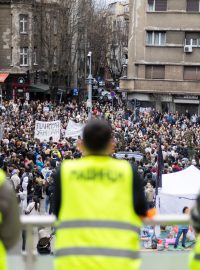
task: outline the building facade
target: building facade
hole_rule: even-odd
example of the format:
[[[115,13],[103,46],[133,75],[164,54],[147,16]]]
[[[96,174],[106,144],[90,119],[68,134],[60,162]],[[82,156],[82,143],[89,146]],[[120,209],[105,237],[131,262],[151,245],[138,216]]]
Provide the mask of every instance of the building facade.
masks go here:
[[[117,1],[112,3],[108,7],[108,23],[110,24],[111,30],[110,39],[108,43],[108,48],[109,47],[107,55],[107,63],[109,68],[106,74],[106,81],[116,83],[118,86],[119,79],[123,74],[124,69],[124,65],[126,64],[128,53],[128,40],[129,18],[129,1]]]
[[[121,79],[120,84],[120,89],[127,94],[128,100],[138,100],[140,105],[144,107],[154,107],[161,111],[183,112],[187,109],[192,113],[200,112],[200,27],[199,23],[200,15],[200,0],[148,0],[144,1],[138,0],[132,0],[130,3],[130,19],[129,36],[128,59],[128,69],[127,76]]]
[[[78,64],[80,56],[79,49],[81,45],[79,31],[79,16],[81,5],[77,6],[75,2],[69,2],[70,7],[64,6],[64,2],[57,0],[0,0],[0,86],[4,98],[9,99],[18,99],[29,100],[31,95],[33,99],[39,91],[45,93],[49,91],[57,95],[71,87],[78,88]],[[82,6],[84,1],[80,2]]]

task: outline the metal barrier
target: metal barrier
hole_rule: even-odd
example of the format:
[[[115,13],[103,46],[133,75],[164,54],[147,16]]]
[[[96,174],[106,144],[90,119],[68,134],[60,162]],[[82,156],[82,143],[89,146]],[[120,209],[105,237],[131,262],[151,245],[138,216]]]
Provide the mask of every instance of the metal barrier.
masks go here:
[[[25,257],[25,269],[28,270],[35,270],[36,255],[34,255],[33,250],[33,237],[32,230],[33,232],[33,227],[49,227],[53,225],[55,221],[56,220],[54,216],[21,216],[21,223],[23,228],[26,229],[27,233],[27,245]],[[158,215],[152,219],[144,219],[143,221],[145,225],[153,225],[151,226],[160,225],[172,225],[189,224],[190,220],[189,216],[185,215]]]
[[[33,227],[49,227],[53,225],[55,221],[56,220],[54,216],[29,216],[23,215],[25,216],[21,216],[21,221],[22,227],[24,230],[25,228],[27,233],[26,240],[26,254],[24,255],[25,257],[25,269],[28,270],[34,270],[35,268],[35,264],[36,256],[33,252]]]

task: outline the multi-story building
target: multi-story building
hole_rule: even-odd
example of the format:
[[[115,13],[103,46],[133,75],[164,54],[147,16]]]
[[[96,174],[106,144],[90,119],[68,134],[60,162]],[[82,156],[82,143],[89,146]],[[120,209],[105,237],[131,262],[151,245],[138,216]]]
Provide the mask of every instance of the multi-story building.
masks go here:
[[[9,99],[19,99],[17,98],[26,99],[30,99],[31,84],[34,84],[34,80],[37,75],[38,70],[41,68],[41,64],[39,60],[39,48],[38,37],[39,29],[36,30],[35,17],[36,19],[37,1],[22,0],[24,1],[16,0],[0,0],[0,34],[1,38],[0,47],[0,75],[4,76],[1,82],[3,93],[3,97]]]
[[[77,87],[78,81],[78,75],[77,64],[79,61],[79,47],[81,43],[79,39],[79,15],[80,11],[78,9],[82,6],[72,6],[74,2],[69,2],[70,8],[66,7],[64,11],[61,6],[63,3],[59,0],[0,0],[0,86],[3,91],[3,97],[9,99],[13,98],[30,99],[30,93],[35,96],[37,92],[46,92],[50,89],[56,96],[58,93],[58,89],[65,89],[72,87]],[[74,26],[72,27],[72,21]]]
[[[148,0],[144,1],[138,0],[130,1],[130,20],[129,37],[128,60],[128,73],[126,78],[121,78],[120,87],[122,91],[126,92],[129,100],[140,100],[140,105],[145,107],[154,106],[160,110],[178,111],[183,112],[187,109],[191,112],[200,112],[200,27],[199,23],[200,15],[200,0]]]
[[[109,3],[108,10],[108,23],[109,23],[111,27],[111,31],[109,43],[109,47],[107,55],[107,60],[109,69],[107,73],[106,72],[107,77],[107,81],[113,81],[113,79],[116,83],[123,74],[123,70],[124,70],[123,66],[126,62],[128,47],[128,40],[129,18],[129,1],[117,1],[110,4]],[[111,75],[112,73],[112,77],[111,79]]]

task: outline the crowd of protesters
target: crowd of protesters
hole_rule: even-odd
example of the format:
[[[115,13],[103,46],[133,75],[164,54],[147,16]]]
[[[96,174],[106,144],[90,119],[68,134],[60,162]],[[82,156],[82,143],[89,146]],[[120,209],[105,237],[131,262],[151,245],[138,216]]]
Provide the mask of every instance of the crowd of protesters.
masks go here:
[[[0,157],[0,167],[7,171],[8,179],[15,190],[23,213],[27,214],[40,213],[40,201],[44,198],[45,204],[45,212],[52,214],[54,206],[52,197],[54,189],[53,175],[62,160],[80,158],[81,154],[77,146],[77,139],[69,138],[65,138],[65,132],[69,119],[77,123],[83,123],[87,122],[87,107],[86,103],[77,104],[75,101],[59,104],[53,104],[50,102],[32,101],[23,103],[10,101],[4,103],[0,110],[0,121],[4,131],[1,142]],[[198,167],[200,155],[200,119],[195,115],[190,115],[187,110],[183,115],[168,113],[162,114],[154,110],[145,110],[141,111],[139,108],[134,111],[130,109],[124,104],[118,105],[113,108],[112,104],[95,102],[93,106],[93,117],[96,118],[106,119],[112,126],[114,139],[116,146],[116,152],[138,152],[142,154],[144,158],[140,161],[136,161],[133,157],[130,161],[138,166],[138,170],[144,180],[145,193],[150,206],[152,205],[154,196],[154,189],[158,165],[157,159],[159,146],[161,145],[164,163],[163,173],[169,173],[176,172],[184,169],[192,164]],[[55,143],[51,137],[48,141],[39,142],[41,141],[34,139],[35,120],[48,121],[61,120],[61,139]],[[128,160],[128,153],[126,157]]]

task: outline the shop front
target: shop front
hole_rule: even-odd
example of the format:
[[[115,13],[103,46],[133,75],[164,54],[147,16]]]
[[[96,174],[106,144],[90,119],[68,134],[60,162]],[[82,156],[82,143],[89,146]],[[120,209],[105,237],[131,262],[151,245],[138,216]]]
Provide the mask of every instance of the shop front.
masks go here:
[[[200,105],[199,97],[197,96],[188,96],[184,95],[186,96],[176,96],[174,97],[175,109],[177,111],[181,114],[183,114],[187,111],[186,110],[192,115],[193,114],[198,114],[199,112],[199,103]]]
[[[16,100],[20,99],[23,100],[29,100],[30,98],[30,81],[27,75],[28,74],[15,74],[17,75],[12,74],[11,76],[10,74],[11,80],[11,84],[13,92],[12,95],[13,99]]]
[[[5,88],[5,82],[9,75],[9,73],[0,73],[0,106],[2,103],[3,95],[4,93],[3,92]]]

